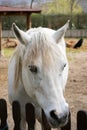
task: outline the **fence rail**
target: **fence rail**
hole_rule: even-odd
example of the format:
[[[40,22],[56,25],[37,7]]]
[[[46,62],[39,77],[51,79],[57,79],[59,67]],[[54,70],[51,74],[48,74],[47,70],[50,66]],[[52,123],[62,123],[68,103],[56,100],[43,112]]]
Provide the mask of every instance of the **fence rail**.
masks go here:
[[[71,30],[67,30],[66,35],[65,33],[65,37],[76,38],[74,37],[79,38],[81,37],[82,38],[86,37],[87,39],[87,29],[82,29],[80,30],[75,29]],[[14,35],[12,31],[10,30],[3,30],[2,33],[2,37],[9,37],[14,38]]]
[[[71,30],[67,30],[66,34],[65,35],[66,37],[75,38],[75,37],[78,38],[82,38],[86,37],[87,39],[87,29],[83,29],[77,30],[78,29],[73,29]]]
[[[5,100],[4,99],[0,99],[0,130],[9,130],[10,126],[9,125],[7,122],[7,104]],[[20,126],[21,116],[21,110],[20,105],[18,101],[14,101],[12,104],[12,114],[14,122],[14,126],[13,130],[21,130]],[[33,105],[29,103],[28,104],[27,103],[25,107],[26,111],[26,121],[28,125],[28,130],[35,130],[35,110]],[[77,130],[87,130],[87,111],[80,110],[82,111],[78,111],[77,116]],[[48,123],[45,115],[43,109],[42,112],[42,130],[51,130],[51,128]],[[61,128],[61,130],[71,130],[71,113],[70,116],[69,121],[67,125]]]

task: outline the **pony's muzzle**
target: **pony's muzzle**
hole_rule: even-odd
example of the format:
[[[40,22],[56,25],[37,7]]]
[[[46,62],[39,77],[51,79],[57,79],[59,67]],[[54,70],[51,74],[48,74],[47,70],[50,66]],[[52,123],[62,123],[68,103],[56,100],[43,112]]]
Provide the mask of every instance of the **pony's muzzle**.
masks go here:
[[[65,126],[63,125],[67,124],[69,116],[69,113],[67,112],[63,114],[59,114],[55,111],[57,110],[52,110],[50,113],[51,118],[52,120],[50,122],[53,128],[54,127],[55,128]]]

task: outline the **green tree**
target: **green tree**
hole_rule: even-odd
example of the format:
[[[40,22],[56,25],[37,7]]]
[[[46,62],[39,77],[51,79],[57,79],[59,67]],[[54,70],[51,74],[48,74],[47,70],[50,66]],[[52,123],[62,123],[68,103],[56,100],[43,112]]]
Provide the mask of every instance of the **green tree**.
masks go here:
[[[77,14],[82,13],[82,9],[78,3],[77,0],[53,0],[52,2],[46,3],[43,5],[43,8],[42,13],[47,14]]]

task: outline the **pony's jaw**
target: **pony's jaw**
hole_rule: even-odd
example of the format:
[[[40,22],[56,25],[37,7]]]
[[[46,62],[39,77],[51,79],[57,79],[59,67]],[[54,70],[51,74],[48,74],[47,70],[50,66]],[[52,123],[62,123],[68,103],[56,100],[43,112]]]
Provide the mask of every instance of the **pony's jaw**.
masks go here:
[[[39,99],[42,98],[38,96],[38,99],[37,97],[35,103],[36,101],[39,106],[44,110],[42,111],[44,111],[49,124],[52,128],[56,128],[65,126],[67,124],[69,117],[69,108],[67,103],[65,102],[61,102],[60,104],[64,104],[62,105],[64,106],[59,105],[59,104],[60,103],[51,102],[53,101],[51,100],[49,101],[48,99],[48,101],[45,99],[44,98],[42,99],[44,104],[40,103],[39,104],[38,102],[40,102]],[[51,113],[52,113],[52,110],[53,112],[54,110],[57,115],[55,116],[57,117],[56,119],[54,114],[53,117]]]
[[[51,126],[51,127],[55,128],[63,126],[67,123],[68,119],[69,109],[67,104],[63,96],[64,95],[56,95],[55,91],[50,91],[48,96],[47,92],[48,93],[49,92],[44,91],[44,92],[42,91],[41,93],[40,89],[37,88],[36,90],[31,90],[31,87],[29,88],[30,87],[26,88],[25,86],[26,90],[26,91],[28,94],[32,99],[32,101],[33,101],[44,110],[46,116],[48,121]],[[50,111],[55,111],[53,110],[57,111],[58,115],[56,116],[62,115],[62,121],[61,121],[58,119],[53,118],[50,113],[52,112]],[[63,99],[61,101],[57,100],[59,99]],[[66,114],[66,118],[65,116]],[[63,118],[64,116],[64,120]]]

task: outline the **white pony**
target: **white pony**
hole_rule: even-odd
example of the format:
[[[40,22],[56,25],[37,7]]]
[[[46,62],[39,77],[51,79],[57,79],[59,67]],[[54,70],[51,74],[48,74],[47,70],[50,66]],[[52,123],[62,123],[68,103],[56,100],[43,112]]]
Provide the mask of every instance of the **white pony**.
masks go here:
[[[42,108],[44,111],[47,118],[48,122],[51,126],[55,128],[64,126],[67,122],[68,121],[69,109],[68,104],[67,104],[63,95],[63,91],[65,87],[68,75],[68,64],[66,56],[66,45],[64,39],[64,35],[68,27],[69,23],[69,20],[65,25],[56,31],[46,28],[39,27],[39,28],[30,29],[26,32],[25,32],[21,30],[13,23],[13,31],[16,37],[19,41],[20,42],[17,47],[13,55],[9,64],[8,73],[8,90],[10,103],[11,103],[15,100],[18,100],[21,106],[21,119],[22,117],[21,124],[21,130],[25,130],[26,125],[25,120],[25,104],[31,102],[29,103],[33,103],[36,109],[36,115],[38,120],[40,120],[40,109]]]

